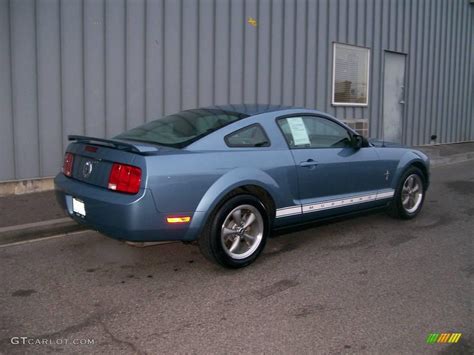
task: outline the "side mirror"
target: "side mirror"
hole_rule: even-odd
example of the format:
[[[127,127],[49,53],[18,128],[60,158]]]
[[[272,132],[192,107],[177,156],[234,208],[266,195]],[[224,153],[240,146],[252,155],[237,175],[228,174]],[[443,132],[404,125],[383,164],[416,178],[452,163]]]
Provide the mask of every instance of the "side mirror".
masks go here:
[[[354,149],[359,149],[363,147],[364,145],[364,140],[363,136],[359,135],[353,135],[352,138],[352,145]]]

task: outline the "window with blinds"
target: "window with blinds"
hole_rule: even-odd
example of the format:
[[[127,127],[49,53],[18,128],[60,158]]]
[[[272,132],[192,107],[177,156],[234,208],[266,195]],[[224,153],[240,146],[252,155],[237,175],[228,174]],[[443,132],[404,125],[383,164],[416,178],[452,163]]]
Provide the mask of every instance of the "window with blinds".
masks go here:
[[[338,43],[334,43],[333,62],[333,94],[332,101],[333,105],[360,106],[366,106],[368,102],[369,57],[370,55],[368,48],[360,47]]]

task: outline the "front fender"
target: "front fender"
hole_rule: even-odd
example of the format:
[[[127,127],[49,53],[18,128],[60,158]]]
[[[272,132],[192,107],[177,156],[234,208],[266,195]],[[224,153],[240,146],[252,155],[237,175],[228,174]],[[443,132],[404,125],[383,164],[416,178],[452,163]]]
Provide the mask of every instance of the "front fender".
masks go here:
[[[276,181],[269,175],[263,171],[253,168],[237,168],[228,172],[219,178],[206,192],[200,201],[197,207],[191,223],[189,232],[185,239],[190,240],[197,239],[209,216],[217,205],[228,193],[237,188],[246,185],[253,185],[258,186],[266,190],[275,202],[279,186]]]
[[[428,178],[429,180],[429,160],[427,156],[422,153],[418,151],[412,150],[408,150],[410,151],[405,152],[400,159],[396,169],[394,177],[392,181],[391,187],[395,190],[396,189],[403,174],[410,165],[420,164],[425,167],[427,174],[427,183],[429,183]]]

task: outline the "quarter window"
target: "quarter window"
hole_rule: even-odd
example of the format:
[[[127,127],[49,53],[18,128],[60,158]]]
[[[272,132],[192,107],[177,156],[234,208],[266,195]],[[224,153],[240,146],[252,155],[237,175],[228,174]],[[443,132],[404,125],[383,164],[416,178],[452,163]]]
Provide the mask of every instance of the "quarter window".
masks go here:
[[[348,131],[340,125],[326,118],[315,116],[304,116],[300,117],[291,117],[279,119],[278,123],[290,148],[342,148],[351,146],[351,138]]]
[[[334,43],[333,64],[333,94],[332,101],[333,105],[360,106],[366,106],[368,102],[369,59],[369,49],[365,48],[337,43]]]
[[[248,126],[232,133],[226,136],[225,139],[226,144],[230,147],[266,147],[270,145],[269,140],[262,127],[258,124],[253,124],[255,125]]]

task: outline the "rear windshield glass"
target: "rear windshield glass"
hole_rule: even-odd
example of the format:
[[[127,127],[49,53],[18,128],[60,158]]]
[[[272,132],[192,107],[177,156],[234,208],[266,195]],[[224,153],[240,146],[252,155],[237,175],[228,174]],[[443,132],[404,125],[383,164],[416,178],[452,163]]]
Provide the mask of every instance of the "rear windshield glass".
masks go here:
[[[162,145],[179,148],[184,147],[194,142],[208,134],[224,126],[243,118],[248,115],[216,109],[193,109],[184,111],[155,120],[143,125],[125,132],[115,137],[117,139],[131,140]]]

